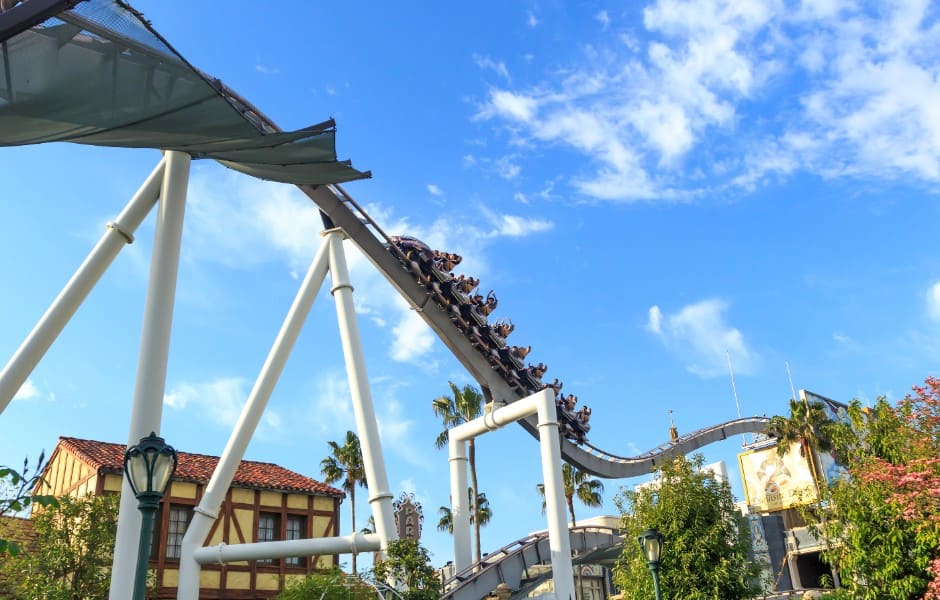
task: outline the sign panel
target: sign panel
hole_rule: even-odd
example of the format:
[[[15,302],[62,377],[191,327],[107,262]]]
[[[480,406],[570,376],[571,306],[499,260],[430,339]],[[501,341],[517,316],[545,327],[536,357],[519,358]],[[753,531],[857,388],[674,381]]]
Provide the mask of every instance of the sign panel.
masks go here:
[[[783,457],[778,457],[776,446],[739,454],[739,461],[747,503],[753,510],[763,512],[780,510],[815,501],[817,497],[816,487],[808,459],[800,456],[800,445],[795,442]]]

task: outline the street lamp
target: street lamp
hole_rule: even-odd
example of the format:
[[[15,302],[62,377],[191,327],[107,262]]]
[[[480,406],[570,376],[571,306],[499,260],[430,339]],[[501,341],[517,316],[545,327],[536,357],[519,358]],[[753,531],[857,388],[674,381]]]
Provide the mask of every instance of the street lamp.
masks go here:
[[[125,475],[138,501],[138,507],[142,515],[138,555],[133,600],[143,600],[145,596],[147,567],[150,551],[154,515],[170,481],[177,467],[178,458],[175,449],[165,443],[164,439],[151,432],[149,436],[142,438],[138,444],[127,448],[124,458]]]
[[[642,533],[637,539],[640,546],[647,560],[647,563],[653,577],[655,596],[655,600],[661,600],[661,593],[659,585],[659,579],[660,559],[663,543],[665,538],[660,532],[653,528],[649,528]]]

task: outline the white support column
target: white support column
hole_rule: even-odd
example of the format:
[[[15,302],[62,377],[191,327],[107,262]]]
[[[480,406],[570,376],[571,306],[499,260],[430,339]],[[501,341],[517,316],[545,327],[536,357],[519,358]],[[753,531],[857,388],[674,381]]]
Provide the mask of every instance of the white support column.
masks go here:
[[[454,564],[455,572],[460,572],[470,567],[472,561],[471,552],[469,499],[467,493],[468,486],[467,475],[468,462],[467,451],[467,442],[449,434],[449,458],[451,482],[450,494],[451,498],[451,516],[453,532],[454,556]]]
[[[549,543],[556,600],[575,600],[575,593],[571,558],[570,537],[568,531],[563,479],[561,465],[560,443],[556,409],[554,402],[554,392],[547,388],[536,396],[541,396],[537,402],[539,435],[549,535]]]
[[[468,524],[460,526],[467,538],[458,544],[457,512],[467,510],[460,505],[466,501],[466,467],[460,456],[465,441],[537,413],[543,475],[544,479],[550,550],[556,598],[560,600],[570,600],[575,599],[569,534],[567,528],[558,427],[554,391],[547,387],[541,391],[500,408],[471,421],[449,430],[449,441],[451,468],[451,497],[455,544],[455,571],[459,573],[470,566],[469,531],[469,516],[465,517]]]
[[[178,589],[178,600],[197,600],[199,592],[199,577],[200,567],[194,555],[205,541],[240,462],[244,454],[312,306],[327,274],[329,257],[329,245],[324,241],[313,261],[298,291],[231,435],[208,485],[182,540]]]
[[[166,162],[163,158],[115,220],[107,225],[107,230],[56,298],[0,373],[0,414],[4,410],[101,277],[123,247],[133,241],[133,234],[157,201]]]
[[[165,390],[166,373],[186,197],[191,158],[188,154],[168,150],[165,154],[166,164],[156,226],[141,338],[141,343],[129,430],[128,443],[133,445],[152,431],[159,434]],[[136,499],[125,477],[122,488],[109,600],[126,600],[132,596],[141,520]]]
[[[369,490],[369,500],[376,527],[376,534],[380,537],[383,556],[389,542],[397,539],[392,504],[393,497],[389,488],[374,409],[371,396],[352,295],[354,289],[350,283],[342,243],[345,236],[341,229],[333,229],[324,233],[330,245],[330,267],[332,282],[331,292],[334,296],[341,339],[357,428]]]

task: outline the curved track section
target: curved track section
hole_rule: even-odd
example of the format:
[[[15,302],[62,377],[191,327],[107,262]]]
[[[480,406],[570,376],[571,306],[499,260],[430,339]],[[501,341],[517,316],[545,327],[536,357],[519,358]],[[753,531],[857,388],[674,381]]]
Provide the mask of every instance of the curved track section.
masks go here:
[[[504,373],[495,369],[491,361],[466,334],[455,326],[452,314],[435,300],[431,291],[420,283],[412,271],[408,269],[406,259],[383,231],[340,186],[299,186],[302,190],[336,226],[341,227],[376,267],[423,318],[453,354],[480,384],[487,399],[500,403],[510,403],[520,398],[518,382],[507,381]],[[768,421],[765,417],[739,419],[703,429],[684,436],[675,441],[635,457],[624,457],[606,452],[587,443],[579,444],[563,439],[561,451],[567,461],[582,470],[603,478],[625,478],[649,473],[659,462],[735,435],[763,431]],[[519,422],[532,436],[538,437],[535,417]]]
[[[421,316],[453,354],[479,383],[486,399],[501,404],[507,404],[544,387],[538,374],[534,380],[527,377],[535,385],[523,384],[506,376],[506,371],[495,368],[494,363],[465,332],[458,329],[450,312],[435,300],[433,292],[420,282],[408,265],[408,259],[369,215],[339,185],[299,185],[299,189],[320,208],[326,227],[339,226],[374,265]],[[625,478],[647,473],[661,461],[737,434],[763,431],[767,420],[755,417],[736,420],[700,430],[636,457],[623,457],[603,451],[584,442],[576,443],[563,437],[561,451],[566,460],[583,471],[605,478]],[[264,130],[281,131],[274,122],[241,96],[217,80],[210,80],[225,97],[235,100],[245,107],[246,114]],[[536,416],[519,422],[533,437],[538,438]]]
[[[517,540],[486,556],[481,562],[466,570],[451,577],[444,582],[443,600],[477,600],[485,597],[501,583],[505,583],[512,589],[518,589],[524,579],[530,578],[529,567],[548,563],[550,559],[549,537],[547,532],[540,532]],[[623,538],[616,528],[597,526],[583,526],[569,529],[572,557],[577,560],[579,555],[588,555],[596,551],[607,549],[622,544]]]

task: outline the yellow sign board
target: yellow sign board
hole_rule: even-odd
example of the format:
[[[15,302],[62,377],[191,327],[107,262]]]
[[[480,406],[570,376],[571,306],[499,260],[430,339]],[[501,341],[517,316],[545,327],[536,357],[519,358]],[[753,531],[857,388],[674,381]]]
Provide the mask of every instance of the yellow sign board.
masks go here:
[[[778,456],[776,446],[768,448],[741,453],[738,457],[743,480],[746,499],[749,506],[756,511],[775,511],[813,502],[817,499],[818,494],[808,457],[800,456],[800,444],[794,443],[783,457]]]

